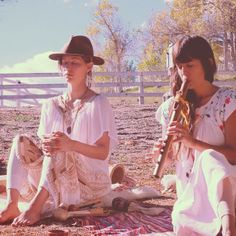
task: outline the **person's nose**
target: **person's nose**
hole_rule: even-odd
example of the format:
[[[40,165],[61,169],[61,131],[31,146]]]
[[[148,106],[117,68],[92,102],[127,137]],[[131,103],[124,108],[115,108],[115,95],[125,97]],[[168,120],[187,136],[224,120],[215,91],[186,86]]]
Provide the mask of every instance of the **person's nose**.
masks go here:
[[[189,74],[187,66],[182,66],[181,71],[182,76],[188,77],[188,73]]]
[[[66,67],[67,70],[71,70],[73,66],[72,67],[72,63],[67,63],[65,67]]]
[[[63,71],[68,72],[72,71],[73,67],[74,66],[70,63],[66,63],[68,64],[63,65]]]

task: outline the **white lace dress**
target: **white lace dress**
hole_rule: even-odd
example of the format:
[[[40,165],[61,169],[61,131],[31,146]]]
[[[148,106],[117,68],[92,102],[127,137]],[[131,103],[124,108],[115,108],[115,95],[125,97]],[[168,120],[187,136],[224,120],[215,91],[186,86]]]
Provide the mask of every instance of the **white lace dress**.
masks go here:
[[[55,206],[62,204],[68,205],[81,203],[80,202],[98,198],[108,193],[111,188],[111,182],[109,174],[108,157],[104,160],[98,160],[90,158],[76,152],[63,152],[58,154],[53,158],[44,157],[42,177],[39,185],[45,187],[49,191],[53,198]],[[72,139],[91,145],[95,144],[98,139],[101,138],[104,132],[108,132],[110,139],[110,152],[113,150],[117,143],[117,136],[114,118],[111,107],[105,96],[101,95],[97,95],[85,103],[76,116],[79,104],[74,104],[74,108],[71,113],[72,118],[71,133],[67,133],[67,128],[65,123],[65,119],[59,106],[60,104],[60,97],[57,97],[49,99],[43,104],[39,129],[38,130],[38,135],[41,139],[45,135],[50,134],[55,131],[62,131]]]
[[[193,149],[192,154],[187,156],[186,148],[183,147],[180,153],[180,160],[176,162],[177,192],[177,200],[174,206],[172,217],[172,221],[176,234],[181,236],[198,235],[217,235],[220,229],[221,225],[217,210],[220,196],[222,189],[222,180],[226,177],[230,177],[233,192],[236,200],[236,165],[231,165],[222,154],[213,150],[206,150],[201,153]],[[224,132],[224,124],[227,119],[236,109],[236,91],[228,88],[220,88],[212,97],[207,104],[197,109],[195,113],[196,119],[194,126],[194,137],[200,140],[213,145],[224,145],[225,139]],[[162,124],[164,129],[168,126],[169,119],[170,107],[173,101],[172,97],[159,107],[156,113],[157,120]]]

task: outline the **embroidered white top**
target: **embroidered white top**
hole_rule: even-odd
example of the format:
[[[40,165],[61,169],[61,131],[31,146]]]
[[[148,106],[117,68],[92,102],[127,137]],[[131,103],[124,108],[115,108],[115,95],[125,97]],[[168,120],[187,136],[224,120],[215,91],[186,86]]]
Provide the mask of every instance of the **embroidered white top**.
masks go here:
[[[109,103],[105,96],[101,95],[97,95],[94,99],[86,103],[79,113],[80,113],[77,118],[74,122],[74,126],[72,132],[70,136],[72,139],[87,143],[88,144],[93,144],[101,137],[104,132],[108,131],[110,139],[110,150],[114,149],[118,142],[116,129],[113,112]],[[41,116],[39,128],[37,133],[39,138],[43,138],[43,136],[51,133],[55,131],[67,132],[63,128],[63,117],[59,109],[53,101],[53,97],[42,104]],[[71,116],[76,115],[75,112]]]
[[[219,197],[221,193],[221,184],[222,179],[228,176],[232,177],[231,179],[236,202],[236,193],[235,189],[236,183],[236,166],[231,165],[222,154],[213,150],[207,150],[201,153],[195,150],[192,151],[192,156],[187,159],[185,150],[181,150],[180,155],[180,159],[176,165],[177,193],[178,199],[175,203],[172,218],[175,231],[177,235],[216,235],[219,231],[221,224],[217,214],[217,210],[219,201]],[[224,132],[224,124],[227,119],[236,109],[236,91],[229,88],[220,88],[205,105],[195,110],[196,120],[194,124],[194,131],[193,136],[198,139],[213,145],[223,145],[225,140]],[[170,108],[173,98],[170,98],[159,107],[156,113],[156,119],[162,124],[165,129],[169,122],[169,116]]]
[[[110,139],[110,154],[117,144],[117,135],[114,117],[111,107],[106,97],[102,95],[97,95],[86,102],[77,114],[76,103],[73,109],[71,114],[72,116],[73,126],[70,135],[66,131],[66,127],[62,112],[58,105],[58,97],[48,99],[42,106],[41,118],[38,131],[38,135],[41,139],[45,135],[58,131],[64,132],[67,135],[72,139],[88,144],[92,145],[102,136],[104,132],[108,132]],[[74,192],[75,197],[72,192],[73,184],[75,187],[76,183],[71,182],[71,193],[68,185],[64,184],[68,190],[68,196],[63,200],[68,204],[74,204],[83,199],[93,198],[98,197],[107,193],[110,191],[111,183],[109,175],[109,167],[108,165],[109,157],[104,160],[98,160],[87,157],[79,153],[72,152],[67,155],[68,165],[68,169],[70,169],[73,161],[77,169],[77,173],[78,177],[83,184],[79,183],[79,189],[84,187],[84,191],[80,189],[80,193]],[[58,155],[56,159],[58,163],[54,163],[56,167],[60,169],[62,165],[66,166],[65,157],[61,157]],[[47,186],[47,180],[41,181],[41,184]],[[61,178],[59,174],[57,178]]]

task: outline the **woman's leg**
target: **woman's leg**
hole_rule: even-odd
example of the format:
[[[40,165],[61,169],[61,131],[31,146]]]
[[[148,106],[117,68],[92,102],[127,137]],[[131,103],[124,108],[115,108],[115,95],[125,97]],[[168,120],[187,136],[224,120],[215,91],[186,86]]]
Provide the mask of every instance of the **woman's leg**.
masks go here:
[[[234,236],[236,235],[235,220],[235,206],[234,202],[235,200],[232,192],[233,188],[232,186],[229,178],[225,178],[222,182],[222,195],[219,204],[218,209],[218,213],[222,223],[222,232],[223,236]]]
[[[22,213],[17,217],[14,220],[12,224],[12,226],[24,226],[31,225],[39,221],[42,208],[49,196],[49,194],[47,190],[43,188],[41,188],[37,193],[30,203],[29,209]]]
[[[20,194],[18,190],[16,189],[7,189],[7,204],[4,210],[0,212],[0,223],[3,223],[13,219],[19,215],[20,215],[20,211],[18,207],[18,201]]]
[[[20,212],[18,206],[18,202],[20,195],[20,190],[22,187],[22,183],[26,180],[27,176],[27,171],[22,165],[16,154],[17,144],[17,136],[14,140],[12,145],[10,154],[7,167],[7,202],[5,209],[3,209],[0,213],[0,223],[4,223],[5,222],[13,219],[20,214]]]
[[[18,155],[21,162],[25,168],[27,173],[27,180],[30,186],[31,191],[33,188],[34,195],[32,199],[29,204],[29,208],[25,211],[18,215],[14,220],[12,224],[14,226],[22,226],[31,225],[35,223],[40,220],[41,216],[41,212],[49,196],[49,193],[43,185],[39,185],[40,180],[42,177],[42,164],[43,160],[41,156],[40,150],[31,141],[31,140],[23,136],[18,139],[18,144],[23,142],[23,147],[21,147],[23,150],[23,155],[20,150]],[[30,154],[34,152],[34,155]]]
[[[30,162],[28,160],[27,164],[21,154],[22,153],[20,145],[24,137],[18,135],[14,138],[8,162],[7,171],[7,204],[4,210],[0,212],[0,223],[2,223],[11,220],[20,215],[20,211],[18,207],[18,201],[20,196],[24,191],[24,197],[30,200],[35,195],[37,186],[40,178],[41,172],[41,164],[38,155],[35,155],[36,158]],[[36,151],[32,153],[37,153]]]
[[[229,164],[227,160],[224,155],[216,151],[212,150],[207,150],[202,153],[202,168],[208,187],[208,199],[210,202],[218,219],[220,219],[219,223],[222,223],[219,225],[222,229],[223,236],[236,236],[235,225],[235,186],[234,188],[235,179],[233,182],[233,177],[229,176],[234,176],[234,172],[230,170]]]

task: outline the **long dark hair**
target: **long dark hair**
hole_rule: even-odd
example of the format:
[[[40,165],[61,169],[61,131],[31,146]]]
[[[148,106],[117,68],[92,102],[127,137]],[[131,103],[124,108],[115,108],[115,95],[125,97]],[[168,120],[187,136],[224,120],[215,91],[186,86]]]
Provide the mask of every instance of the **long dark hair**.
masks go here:
[[[194,59],[199,59],[202,65],[205,75],[205,79],[211,83],[213,82],[214,78],[214,74],[216,73],[217,69],[213,51],[209,43],[203,37],[199,36],[184,36],[173,45],[172,55],[174,67],[171,77],[172,91],[175,96],[177,92],[180,88],[182,82],[177,70],[176,64],[181,63],[185,63],[189,62]],[[193,90],[189,90],[187,96],[187,100],[189,101],[191,108],[191,117],[194,118],[194,113],[196,105],[196,101],[197,99],[195,94]]]
[[[212,83],[214,79],[214,74],[216,73],[217,69],[213,51],[209,43],[203,37],[199,36],[184,36],[174,44],[172,52],[172,56],[174,65],[174,72],[173,74],[176,78],[175,74],[177,70],[176,65],[178,63],[185,63],[189,62],[194,59],[199,59],[203,67],[205,75],[205,80],[206,80]],[[179,90],[179,87],[175,88]],[[175,79],[179,79],[181,78],[177,78]],[[172,92],[174,92],[174,93],[178,90]],[[175,83],[178,84],[180,83]]]

